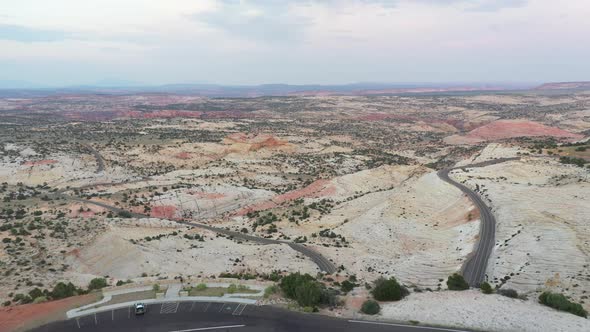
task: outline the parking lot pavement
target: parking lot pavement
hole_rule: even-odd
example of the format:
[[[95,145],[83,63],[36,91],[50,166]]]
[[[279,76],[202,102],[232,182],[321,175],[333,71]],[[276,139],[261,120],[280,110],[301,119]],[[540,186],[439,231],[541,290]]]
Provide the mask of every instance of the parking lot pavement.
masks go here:
[[[162,303],[161,305],[160,314],[171,314],[176,313],[180,304],[179,302],[169,302],[165,303]]]
[[[229,320],[232,317],[240,316],[246,313],[253,312],[257,307],[252,305],[228,302],[227,303],[209,302],[183,301],[185,302],[169,302],[146,305],[147,310],[144,316],[149,316],[153,318],[157,316],[162,317],[177,314],[188,314],[192,313],[197,314],[217,314],[227,315]],[[135,315],[133,306],[123,308],[115,309],[79,317],[71,319],[65,322],[70,328],[84,330],[106,328],[109,326],[116,326],[120,323],[140,318]]]

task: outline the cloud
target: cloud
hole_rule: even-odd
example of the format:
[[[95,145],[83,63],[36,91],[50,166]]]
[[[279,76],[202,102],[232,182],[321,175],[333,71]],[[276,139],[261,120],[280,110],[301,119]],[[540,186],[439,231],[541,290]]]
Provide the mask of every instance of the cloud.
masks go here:
[[[70,37],[69,33],[58,31],[39,29],[16,25],[0,24],[0,40],[6,40],[24,42],[46,42],[61,41],[66,39]]]
[[[520,8],[526,6],[529,0],[483,0],[467,8],[469,11],[486,12],[494,12],[499,11],[504,9],[515,8]]]
[[[277,2],[260,0],[256,1],[223,0],[217,10],[192,15],[193,19],[199,22],[204,23],[213,28],[221,30],[231,35],[250,40],[263,41],[271,43],[292,42],[301,40],[307,27],[312,24],[312,20],[308,17],[296,15],[289,12],[290,6],[295,5],[305,5],[306,1]]]

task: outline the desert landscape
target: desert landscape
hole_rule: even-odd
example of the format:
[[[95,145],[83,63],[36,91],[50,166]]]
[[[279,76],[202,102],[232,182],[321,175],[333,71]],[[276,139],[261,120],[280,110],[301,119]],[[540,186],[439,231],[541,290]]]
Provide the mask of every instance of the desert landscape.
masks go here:
[[[436,175],[439,170],[452,167],[449,176],[478,194],[495,215],[496,223],[492,252],[485,268],[485,279],[495,290],[514,289],[524,300],[514,309],[534,307],[541,291],[559,292],[590,311],[587,291],[590,287],[590,142],[590,92],[545,93],[546,87],[525,92],[394,95],[329,95],[318,93],[282,97],[226,98],[168,94],[64,95],[0,98],[0,239],[1,302],[9,307],[35,300],[22,295],[36,289],[51,289],[59,282],[70,282],[82,288],[95,278],[104,278],[111,284],[181,278],[213,278],[229,274],[263,277],[273,274],[309,273],[337,290],[342,280],[356,280],[359,289],[381,277],[394,277],[419,298],[444,298],[449,275],[460,272],[479,243],[481,218],[478,209],[465,194]],[[384,307],[383,318],[407,319],[402,309]],[[484,161],[505,160],[488,166],[468,167]],[[340,293],[344,304],[356,295]],[[572,330],[589,326],[576,322]],[[497,306],[511,306],[499,300]]]

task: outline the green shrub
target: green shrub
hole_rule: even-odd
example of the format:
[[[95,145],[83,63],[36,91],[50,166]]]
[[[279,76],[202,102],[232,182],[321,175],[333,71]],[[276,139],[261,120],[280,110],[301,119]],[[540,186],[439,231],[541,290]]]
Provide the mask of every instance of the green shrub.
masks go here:
[[[308,274],[301,274],[297,272],[284,277],[281,279],[280,286],[281,290],[283,291],[286,297],[294,299],[296,295],[296,288],[300,285],[306,282],[315,280],[314,278]]]
[[[494,291],[493,290],[491,286],[488,282],[483,282],[480,286],[482,293],[486,294],[490,294]]]
[[[89,290],[96,290],[101,289],[107,286],[108,286],[107,282],[105,278],[95,278],[91,280],[88,287]]]
[[[304,308],[303,306],[303,312],[310,313],[314,312],[317,310],[313,307],[309,306],[305,306]]]
[[[62,283],[64,282],[60,282],[52,289],[51,294],[52,299],[61,299],[69,297],[76,295],[78,293],[76,288],[70,281],[68,284]]]
[[[203,291],[207,289],[208,288],[206,284],[204,283],[200,283],[195,287],[197,291]]]
[[[38,288],[35,288],[29,292],[29,296],[33,299],[35,299],[44,295],[42,291]]]
[[[308,281],[296,287],[296,300],[300,306],[309,306],[313,307],[320,303],[322,290],[321,287],[317,281]]]
[[[512,298],[518,298],[518,294],[516,290],[512,289],[501,289],[497,292],[501,295]]]
[[[124,218],[131,218],[132,216],[132,214],[130,212],[126,211],[120,211],[117,213],[119,217]]]
[[[373,300],[368,300],[363,303],[361,308],[361,312],[370,315],[374,315],[379,313],[380,312],[380,308],[379,303]]]
[[[278,290],[278,286],[274,285],[270,285],[272,286],[267,287],[264,292],[264,298],[268,298],[272,295],[277,293],[279,289]]]
[[[314,307],[322,302],[323,299],[327,299],[330,297],[324,296],[326,292],[324,287],[311,276],[308,274],[293,273],[281,279],[280,287],[286,297],[296,300],[299,305],[303,307],[309,306],[310,307]]]
[[[228,293],[231,294],[235,293],[237,290],[237,286],[234,284],[230,284],[230,285],[227,290]]]
[[[160,292],[160,285],[158,284],[154,284],[152,289],[154,289],[152,290],[156,293]]]
[[[44,296],[41,296],[34,298],[33,303],[36,304],[40,303],[47,302],[48,298]]]
[[[409,294],[408,290],[404,287],[399,284],[396,279],[392,277],[393,278],[388,279],[380,278],[374,282],[374,286],[371,292],[374,298],[379,301],[396,301],[400,300]]]
[[[346,280],[342,282],[341,286],[341,290],[345,293],[347,293],[351,291],[356,285],[352,282],[348,280]]]
[[[446,283],[449,290],[465,290],[469,289],[469,285],[468,284],[463,277],[463,276],[457,273],[452,274],[454,275],[449,276],[449,277]]]
[[[584,317],[586,318],[588,314],[583,308],[580,304],[569,301],[563,294],[552,293],[547,291],[542,293],[539,297],[540,303],[558,310],[569,312],[578,316]]]

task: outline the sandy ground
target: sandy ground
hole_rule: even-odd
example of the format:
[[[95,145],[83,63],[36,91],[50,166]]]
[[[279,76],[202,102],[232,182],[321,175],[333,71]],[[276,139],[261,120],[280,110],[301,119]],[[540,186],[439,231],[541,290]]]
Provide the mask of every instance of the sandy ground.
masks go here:
[[[434,172],[424,173],[423,169],[418,175],[407,179],[390,190],[369,194],[341,205],[321,220],[326,225],[338,225],[332,228],[335,233],[343,235],[351,244],[350,248],[320,248],[330,257],[344,265],[349,272],[371,280],[381,275],[394,276],[406,283],[435,288],[439,287],[439,280],[460,269],[461,264],[473,248],[479,224],[470,201],[454,188],[441,181]]]
[[[275,270],[309,273],[315,275],[319,270],[315,264],[286,245],[260,245],[245,243],[240,244],[231,240],[216,236],[212,233],[189,229],[185,227],[178,228],[162,227],[125,227],[112,225],[109,230],[98,236],[90,243],[68,258],[71,268],[68,272],[69,277],[82,283],[87,282],[94,276],[108,275],[117,279],[139,278],[143,273],[172,278],[179,275],[190,277],[216,275],[222,272],[231,271],[236,272],[269,273]],[[205,236],[205,242],[183,238],[184,234],[200,234]],[[160,240],[147,241],[141,240],[147,236],[156,236],[160,234],[168,234]],[[176,236],[170,235],[174,230],[180,233]],[[129,239],[133,239],[138,242],[134,245]]]
[[[587,298],[586,292],[590,287],[590,182],[590,175],[586,169],[570,165],[563,165],[551,158],[527,157],[517,161],[508,162],[487,167],[470,169],[466,172],[459,170],[453,171],[453,177],[462,181],[474,189],[478,186],[492,208],[497,220],[496,243],[488,267],[488,277],[493,283],[500,285],[505,282],[504,288],[513,288],[521,292],[534,293],[544,289],[549,289],[571,295],[575,301],[580,302]],[[505,156],[506,149],[495,149],[490,147],[489,151],[484,150],[482,156],[490,155]],[[590,310],[590,302],[583,305]]]
[[[378,318],[405,321],[415,320],[425,324],[435,324],[465,328],[470,328],[488,331],[518,331],[527,332],[556,331],[581,332],[590,330],[590,321],[565,312],[560,312],[537,303],[533,300],[526,301],[513,299],[498,295],[486,295],[476,290],[458,292],[450,291],[413,294],[399,302],[387,303],[382,303],[382,311]]]

